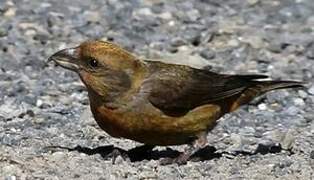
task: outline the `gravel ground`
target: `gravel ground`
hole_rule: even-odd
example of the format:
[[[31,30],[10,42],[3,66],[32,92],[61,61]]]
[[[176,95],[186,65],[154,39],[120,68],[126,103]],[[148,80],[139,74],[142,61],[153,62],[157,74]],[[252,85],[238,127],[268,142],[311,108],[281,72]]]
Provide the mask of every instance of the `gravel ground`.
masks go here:
[[[193,1],[181,0],[168,1],[164,0],[134,0],[128,1],[106,0],[94,0],[92,4],[88,1],[66,0],[62,3],[56,0],[0,0],[0,179],[12,180],[19,179],[251,179],[314,179],[314,78],[314,4],[312,0],[197,0]],[[151,58],[160,58],[164,57],[184,63],[188,61],[194,65],[209,65],[213,71],[229,73],[260,73],[269,75],[272,79],[284,79],[303,80],[308,82],[307,89],[291,90],[282,90],[269,93],[237,111],[222,118],[217,126],[208,136],[210,144],[198,157],[199,161],[189,161],[186,165],[180,166],[174,165],[160,166],[158,160],[164,157],[174,156],[185,146],[155,149],[149,157],[135,157],[125,160],[119,157],[114,165],[107,155],[115,148],[130,149],[140,145],[135,142],[122,139],[114,139],[98,128],[91,115],[86,91],[76,74],[53,65],[45,65],[46,58],[59,49],[76,45],[87,39],[100,39],[113,41],[141,56]]]

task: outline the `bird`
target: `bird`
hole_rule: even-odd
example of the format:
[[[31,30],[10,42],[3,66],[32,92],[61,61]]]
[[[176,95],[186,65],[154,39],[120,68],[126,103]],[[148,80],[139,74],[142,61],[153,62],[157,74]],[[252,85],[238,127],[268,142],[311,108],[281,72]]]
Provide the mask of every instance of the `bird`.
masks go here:
[[[186,164],[193,154],[207,145],[207,135],[216,125],[218,120],[226,114],[234,111],[241,106],[249,103],[256,97],[260,96],[269,91],[277,89],[304,87],[302,81],[269,80],[267,75],[253,74],[244,75],[234,74],[222,74],[211,71],[207,68],[194,68],[188,65],[168,63],[140,58],[112,42],[97,40],[87,40],[77,46],[60,50],[49,57],[47,61],[53,61],[58,65],[66,69],[76,72],[87,88],[91,111],[99,127],[113,137],[130,139],[144,144],[149,149],[159,146],[187,145],[183,152],[177,158],[168,158],[165,164],[173,163]]]

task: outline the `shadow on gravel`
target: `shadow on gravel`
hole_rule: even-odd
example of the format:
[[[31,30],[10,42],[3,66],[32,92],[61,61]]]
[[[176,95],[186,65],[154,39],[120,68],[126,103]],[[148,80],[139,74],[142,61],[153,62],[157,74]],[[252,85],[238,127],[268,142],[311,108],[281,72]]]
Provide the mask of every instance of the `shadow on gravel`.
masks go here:
[[[121,149],[112,145],[103,146],[92,148],[77,146],[73,148],[64,147],[60,146],[51,146],[46,148],[52,149],[50,148],[56,149],[64,149],[70,151],[74,151],[85,154],[90,155],[100,154],[104,159],[110,159],[110,157],[114,163],[117,156],[122,156],[123,159],[128,159],[132,162],[147,160],[159,160],[163,158],[175,158],[179,156],[181,152],[168,148],[165,150],[152,150],[153,147],[147,146],[141,146],[128,150]],[[208,146],[198,151],[191,157],[190,161],[205,161],[221,157],[225,155],[230,158],[237,156],[250,156],[258,154],[263,154],[261,155],[278,153],[282,151],[281,145],[267,145],[259,144],[255,152],[242,151],[228,152],[215,152],[218,150],[212,146]],[[291,155],[294,153],[290,151]]]

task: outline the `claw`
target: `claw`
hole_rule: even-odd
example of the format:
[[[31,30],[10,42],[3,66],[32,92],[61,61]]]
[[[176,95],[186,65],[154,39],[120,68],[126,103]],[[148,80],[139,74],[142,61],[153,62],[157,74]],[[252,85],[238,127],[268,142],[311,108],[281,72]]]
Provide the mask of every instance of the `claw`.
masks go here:
[[[120,156],[123,160],[128,161],[129,161],[129,157],[127,152],[123,150],[119,149],[115,149],[104,158],[107,159],[112,158],[112,164],[115,164],[116,162],[117,157],[119,157]]]

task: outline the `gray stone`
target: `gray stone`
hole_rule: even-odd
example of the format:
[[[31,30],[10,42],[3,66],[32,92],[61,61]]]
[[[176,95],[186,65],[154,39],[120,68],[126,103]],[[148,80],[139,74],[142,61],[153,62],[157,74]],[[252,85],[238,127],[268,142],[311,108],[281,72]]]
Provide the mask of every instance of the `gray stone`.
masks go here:
[[[309,48],[306,54],[306,57],[310,59],[314,59],[314,47],[310,47],[312,48]]]
[[[283,138],[281,143],[279,144],[281,144],[283,149],[288,150],[292,149],[294,145],[296,132],[293,130],[289,129],[285,134],[284,138]]]
[[[209,60],[215,58],[215,52],[209,49],[204,49],[200,52],[200,56],[204,58]]]
[[[308,90],[308,92],[309,94],[314,95],[314,85],[312,85]]]

